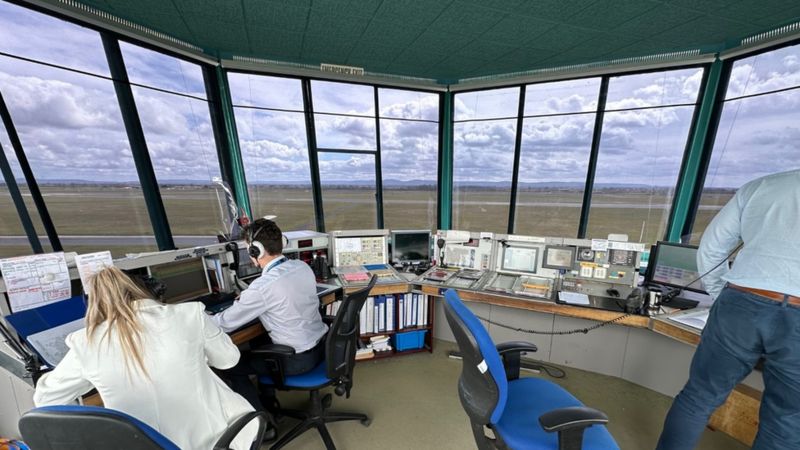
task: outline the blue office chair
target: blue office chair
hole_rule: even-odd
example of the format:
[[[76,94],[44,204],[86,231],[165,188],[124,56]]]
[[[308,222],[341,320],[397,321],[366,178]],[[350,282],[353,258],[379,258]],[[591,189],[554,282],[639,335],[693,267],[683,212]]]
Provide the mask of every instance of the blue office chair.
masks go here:
[[[604,425],[609,421],[604,413],[585,406],[567,391],[552,382],[538,378],[519,378],[520,352],[536,352],[536,345],[523,342],[510,342],[495,346],[486,330],[478,319],[463,303],[456,292],[450,288],[445,294],[445,315],[458,344],[463,360],[463,367],[458,386],[461,403],[470,419],[474,436],[479,449],[516,449],[603,450],[619,448]],[[491,429],[493,436],[487,435],[485,428]]]
[[[279,408],[275,413],[301,420],[299,424],[283,436],[270,449],[278,450],[311,428],[316,428],[328,450],[335,450],[335,446],[325,424],[331,422],[357,420],[367,427],[371,421],[366,414],[328,411],[333,397],[329,394],[321,396],[320,391],[324,388],[331,386],[337,395],[349,397],[353,382],[353,372],[359,337],[359,313],[378,277],[373,275],[366,287],[346,296],[327,333],[325,347],[325,360],[310,372],[298,375],[283,376],[281,359],[294,353],[294,348],[285,345],[271,344],[253,351],[253,353],[263,355],[273,367],[273,376],[259,376],[259,382],[266,387],[281,390],[308,390],[310,397],[310,408],[306,411],[291,410]]]
[[[24,414],[19,421],[19,428],[25,443],[33,450],[105,450],[109,449],[134,450],[181,450],[179,447],[147,424],[125,413],[112,409],[88,406],[67,405],[65,406],[51,406],[36,408]],[[251,448],[255,450],[260,448],[268,418],[264,412],[252,412],[243,416],[233,423],[218,440],[212,450],[228,450],[232,441],[244,427],[254,419],[259,420],[259,430]]]

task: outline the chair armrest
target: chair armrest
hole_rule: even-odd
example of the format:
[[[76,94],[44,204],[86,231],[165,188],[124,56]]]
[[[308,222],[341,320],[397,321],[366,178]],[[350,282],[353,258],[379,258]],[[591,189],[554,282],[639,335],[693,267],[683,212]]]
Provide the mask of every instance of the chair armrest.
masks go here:
[[[520,361],[520,354],[523,352],[535,352],[539,349],[533,344],[521,341],[513,341],[496,345],[496,349],[502,358],[506,374],[507,380],[515,380],[519,378],[521,362]]]
[[[266,358],[273,357],[279,357],[290,356],[295,354],[295,348],[286,345],[276,344],[269,344],[263,346],[256,349],[251,350],[251,353],[255,355],[260,355]]]
[[[322,318],[323,323],[324,323],[329,326],[332,324],[335,319],[336,316],[328,315],[323,315]]]
[[[536,345],[522,341],[513,341],[511,342],[507,342],[496,345],[497,351],[501,356],[507,353],[520,352],[535,352],[539,350]]]
[[[550,432],[558,432],[571,429],[582,428],[597,424],[604,424],[608,423],[608,418],[606,414],[598,410],[589,407],[581,406],[556,409],[543,414],[539,418],[540,424],[545,431]]]
[[[267,414],[263,411],[255,411],[246,414],[238,419],[231,425],[226,430],[214,445],[213,450],[229,450],[231,443],[246,425],[250,423],[254,419],[258,419],[259,424],[255,442],[258,444],[251,448],[260,448],[267,425]]]

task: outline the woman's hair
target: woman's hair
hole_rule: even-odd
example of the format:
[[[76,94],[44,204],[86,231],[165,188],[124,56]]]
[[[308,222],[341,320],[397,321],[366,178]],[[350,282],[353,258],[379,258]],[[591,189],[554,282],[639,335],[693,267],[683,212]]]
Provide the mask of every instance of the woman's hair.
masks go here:
[[[130,371],[132,363],[147,376],[147,371],[143,361],[141,343],[141,335],[142,327],[137,318],[134,301],[149,298],[149,294],[118,268],[112,266],[100,270],[89,278],[85,287],[88,298],[86,321],[87,338],[90,343],[94,340],[97,327],[106,322],[108,327],[99,340],[106,339],[114,328],[123,350],[126,368]]]

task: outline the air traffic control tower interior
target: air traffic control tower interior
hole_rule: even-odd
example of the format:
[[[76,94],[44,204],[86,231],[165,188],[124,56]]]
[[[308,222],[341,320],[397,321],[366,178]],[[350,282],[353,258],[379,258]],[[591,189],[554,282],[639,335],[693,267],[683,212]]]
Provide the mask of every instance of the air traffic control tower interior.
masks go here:
[[[57,366],[68,350],[63,338],[84,326],[86,272],[111,264],[145,285],[153,299],[170,306],[200,301],[209,314],[221,314],[269,270],[253,258],[246,224],[267,216],[283,230],[283,256],[310,266],[316,280],[320,315],[332,329],[355,322],[354,347],[345,357],[346,377],[328,371],[321,404],[302,391],[277,389],[282,407],[360,411],[370,421],[333,423],[295,434],[296,417],[287,414],[269,426],[278,441],[264,439],[261,448],[522,448],[541,438],[541,448],[655,448],[674,397],[683,389],[712,304],[697,258],[705,230],[740,187],[755,179],[800,167],[800,3],[792,0],[401,0],[235,0],[0,0],[0,368],[0,439],[30,440],[21,423],[33,408],[36,382]],[[709,418],[696,449],[745,449],[754,444],[766,379],[758,363]],[[244,355],[269,333],[258,319],[228,334]],[[102,408],[102,396],[90,389],[72,403]],[[519,395],[537,379],[559,395]],[[528,431],[516,433],[509,421],[529,414]],[[543,398],[527,412],[514,398]],[[562,418],[592,422],[576,432]],[[557,416],[583,404],[583,416]]]

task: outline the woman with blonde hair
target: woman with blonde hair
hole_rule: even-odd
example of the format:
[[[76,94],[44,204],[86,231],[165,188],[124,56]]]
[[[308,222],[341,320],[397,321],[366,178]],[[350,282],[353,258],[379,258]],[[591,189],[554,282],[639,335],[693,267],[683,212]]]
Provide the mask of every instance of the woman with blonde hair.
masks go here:
[[[152,300],[146,292],[118,268],[108,267],[90,277],[85,288],[88,295],[86,327],[67,336],[68,353],[53,371],[46,374],[39,380],[34,396],[36,406],[67,404],[94,388],[98,391],[106,407],[124,412],[148,424],[183,449],[211,449],[216,441],[230,424],[253,409],[242,397],[235,393],[214,374],[209,366],[224,369],[234,366],[240,358],[239,351],[226,334],[210,321],[199,301],[168,306]],[[232,444],[235,449],[249,449],[258,427],[255,422],[248,425]]]

